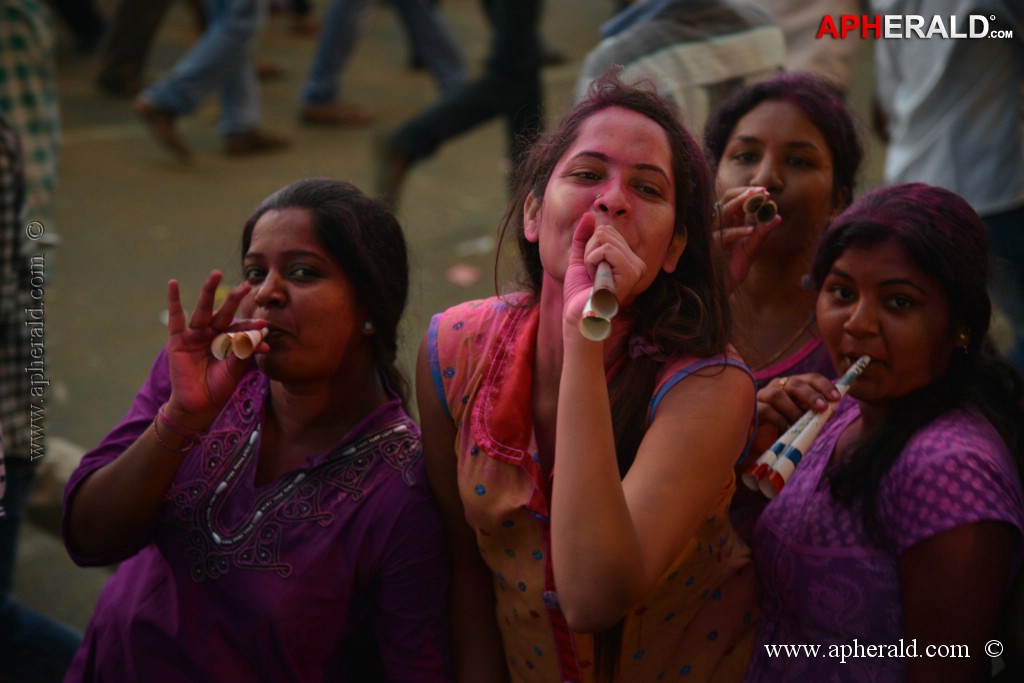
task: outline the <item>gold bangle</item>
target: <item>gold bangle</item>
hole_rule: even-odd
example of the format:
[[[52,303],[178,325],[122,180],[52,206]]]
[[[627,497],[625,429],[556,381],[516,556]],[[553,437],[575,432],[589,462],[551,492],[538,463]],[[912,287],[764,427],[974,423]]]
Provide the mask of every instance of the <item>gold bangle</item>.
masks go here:
[[[158,414],[154,419],[152,425],[155,436],[160,445],[167,449],[177,453],[188,453],[201,441],[197,438],[184,438],[179,446],[176,447],[168,443],[161,437],[158,425],[160,421]]]

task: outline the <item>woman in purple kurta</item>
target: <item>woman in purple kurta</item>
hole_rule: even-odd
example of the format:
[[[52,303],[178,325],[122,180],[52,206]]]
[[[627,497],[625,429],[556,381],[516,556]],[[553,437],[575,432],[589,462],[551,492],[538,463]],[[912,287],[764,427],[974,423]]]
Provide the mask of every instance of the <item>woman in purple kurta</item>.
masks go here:
[[[395,333],[407,292],[406,255],[400,228],[391,213],[347,183],[313,178],[293,184],[267,199],[248,222],[243,239],[245,280],[216,311],[211,304],[219,276],[210,276],[187,328],[174,283],[170,290],[170,339],[125,418],[82,462],[67,486],[63,531],[71,556],[82,565],[122,563],[104,589],[67,681],[449,681],[446,608],[449,576],[441,524],[425,478],[419,430],[407,414],[400,393],[405,386],[394,365]],[[233,327],[268,328],[254,363],[234,357],[218,361],[208,351],[214,334],[227,328],[240,304],[247,318]]]
[[[985,230],[973,210],[954,193],[920,184],[883,187],[865,196],[840,216],[824,235],[811,271],[819,288],[817,318],[836,371],[842,371],[863,354],[873,358],[754,529],[753,550],[764,593],[757,645],[747,681],[809,680],[824,681],[987,680],[992,668],[985,643],[994,638],[1011,581],[1021,567],[1024,505],[1020,475],[1024,381],[987,340],[991,310],[986,288]],[[782,388],[775,382],[759,392],[759,416],[782,429],[809,408],[839,397],[826,377],[810,374],[789,377]]]

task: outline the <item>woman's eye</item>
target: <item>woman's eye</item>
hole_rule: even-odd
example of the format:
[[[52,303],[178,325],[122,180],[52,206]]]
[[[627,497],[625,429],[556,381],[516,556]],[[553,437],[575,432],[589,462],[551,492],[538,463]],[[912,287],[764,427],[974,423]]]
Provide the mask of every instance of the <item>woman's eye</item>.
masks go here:
[[[258,267],[246,267],[243,272],[244,279],[248,282],[252,282],[260,280],[263,277],[264,273],[263,269]]]
[[[791,166],[803,168],[808,168],[813,166],[810,161],[802,157],[790,157],[788,162]]]
[[[316,277],[317,273],[314,269],[306,266],[296,266],[290,271],[292,277],[299,279],[310,279]]]
[[[896,295],[890,298],[889,303],[890,307],[897,310],[903,310],[911,308],[915,305],[915,301],[909,297],[901,295]]]
[[[756,153],[749,151],[742,151],[744,152],[739,152],[733,155],[732,159],[737,162],[742,163],[753,163],[757,162],[759,158]]]
[[[596,172],[585,170],[581,171],[577,171],[571,174],[573,178],[574,177],[582,180],[595,181],[600,179],[600,176]]]
[[[851,288],[839,285],[835,285],[829,288],[829,291],[834,300],[844,302],[848,302],[854,300],[855,296]]]
[[[663,197],[664,193],[657,186],[649,185],[641,185],[638,187],[638,191],[643,194],[653,197]]]

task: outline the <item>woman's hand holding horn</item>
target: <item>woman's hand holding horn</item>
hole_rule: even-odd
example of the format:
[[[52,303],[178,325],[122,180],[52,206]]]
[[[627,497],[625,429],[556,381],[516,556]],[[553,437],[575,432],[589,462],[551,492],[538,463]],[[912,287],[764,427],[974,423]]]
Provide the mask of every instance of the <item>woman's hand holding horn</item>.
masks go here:
[[[168,283],[168,339],[167,352],[172,389],[170,398],[163,409],[168,419],[186,429],[198,432],[205,431],[222,409],[243,373],[248,360],[230,354],[224,359],[215,358],[211,350],[211,344],[218,335],[227,331],[260,330],[266,324],[262,319],[234,320],[235,313],[252,286],[245,282],[233,288],[219,307],[214,309],[215,294],[223,276],[219,271],[213,271],[201,287],[195,309],[187,320],[181,304],[179,284],[175,279]],[[266,343],[261,341],[254,350],[258,353],[270,350]]]

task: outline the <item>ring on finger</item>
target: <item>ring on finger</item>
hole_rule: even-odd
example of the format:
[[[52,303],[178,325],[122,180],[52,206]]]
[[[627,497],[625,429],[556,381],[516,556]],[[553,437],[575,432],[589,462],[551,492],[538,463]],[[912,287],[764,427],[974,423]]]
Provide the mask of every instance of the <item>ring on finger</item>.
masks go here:
[[[780,377],[778,380],[778,385],[780,389],[784,389],[787,382],[788,382],[789,378],[787,377]]]

